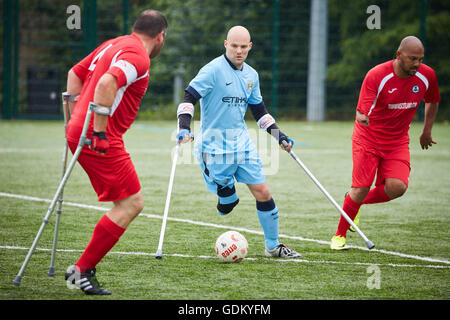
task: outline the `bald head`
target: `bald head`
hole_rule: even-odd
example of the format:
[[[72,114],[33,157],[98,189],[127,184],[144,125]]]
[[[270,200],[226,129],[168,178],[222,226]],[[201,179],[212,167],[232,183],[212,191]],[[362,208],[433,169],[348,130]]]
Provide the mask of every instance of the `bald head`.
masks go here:
[[[241,70],[244,63],[252,46],[250,34],[246,28],[242,26],[234,26],[228,31],[227,38],[224,42],[224,45],[226,49],[226,56],[232,63],[237,69]]]
[[[244,41],[250,42],[251,40],[250,34],[248,30],[245,27],[241,26],[233,26],[228,32],[227,37],[227,41],[233,40],[236,39],[240,39]]]
[[[398,77],[404,78],[415,75],[419,68],[423,60],[424,56],[424,47],[421,41],[417,37],[413,36],[406,36],[401,42],[396,53],[396,59],[394,62],[394,69]]]
[[[416,52],[419,51],[423,52],[424,51],[424,47],[421,41],[417,37],[413,36],[406,36],[401,42],[398,48],[398,51],[412,51]]]

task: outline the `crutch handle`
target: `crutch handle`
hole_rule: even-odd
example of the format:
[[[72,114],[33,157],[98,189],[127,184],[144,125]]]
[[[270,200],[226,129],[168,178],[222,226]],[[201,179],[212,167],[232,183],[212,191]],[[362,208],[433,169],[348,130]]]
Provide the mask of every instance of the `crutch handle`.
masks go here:
[[[189,142],[195,141],[194,140],[194,132],[193,134],[192,132],[188,134],[188,136],[190,140]],[[180,140],[177,140],[176,144],[179,145],[182,143],[180,141],[184,140],[182,139]]]
[[[283,139],[282,144],[285,148],[288,148],[289,147],[289,143],[285,140],[284,141]],[[292,155],[291,151],[287,151],[286,149],[286,151]]]

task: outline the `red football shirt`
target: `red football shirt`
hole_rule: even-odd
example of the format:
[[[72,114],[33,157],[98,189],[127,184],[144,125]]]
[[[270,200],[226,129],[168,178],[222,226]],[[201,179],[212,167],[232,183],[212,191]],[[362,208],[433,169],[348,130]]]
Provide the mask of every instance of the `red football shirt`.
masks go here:
[[[436,103],[440,101],[440,96],[437,79],[434,70],[428,66],[422,63],[415,75],[407,78],[400,78],[394,73],[393,60],[387,62],[377,65],[368,72],[364,80],[361,88],[357,110],[369,117],[369,126],[366,127],[360,124],[355,120],[353,135],[353,139],[363,144],[367,143],[372,146],[391,147],[404,143],[409,144],[409,139],[408,130],[415,113],[422,99],[427,103]]]
[[[89,104],[93,99],[96,86],[100,78],[106,73],[113,74],[117,78],[118,89],[108,121],[106,134],[111,147],[123,147],[123,135],[135,120],[141,100],[147,89],[149,77],[150,59],[140,39],[136,35],[132,34],[111,39],[102,44],[89,55],[73,67],[73,71],[83,82],[83,87],[80,96],[67,127],[67,140],[77,143],[80,137]],[[87,133],[88,138],[92,135],[94,115],[93,113]]]

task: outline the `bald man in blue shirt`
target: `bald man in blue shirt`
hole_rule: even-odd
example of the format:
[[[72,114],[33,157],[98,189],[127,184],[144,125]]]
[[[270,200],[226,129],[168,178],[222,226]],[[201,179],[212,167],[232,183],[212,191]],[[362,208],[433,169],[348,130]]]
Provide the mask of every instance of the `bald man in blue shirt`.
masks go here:
[[[266,110],[260,90],[258,73],[245,62],[252,45],[250,35],[247,29],[241,26],[235,26],[230,29],[224,42],[225,53],[211,61],[203,67],[185,90],[185,96],[177,108],[178,129],[177,139],[184,143],[190,141],[190,123],[194,113],[194,105],[200,100],[201,118],[201,129],[195,143],[194,154],[201,166],[208,191],[218,195],[217,212],[221,215],[228,215],[239,202],[235,187],[235,181],[245,183],[255,198],[258,217],[264,233],[265,243],[265,255],[270,257],[293,258],[301,258],[300,254],[278,241],[278,211],[267,184],[259,155],[253,142],[250,138],[244,118],[248,106],[249,107],[260,129],[265,130],[277,139],[282,149],[289,151],[295,142],[280,131],[273,118]],[[282,145],[284,140],[289,144],[286,148]]]

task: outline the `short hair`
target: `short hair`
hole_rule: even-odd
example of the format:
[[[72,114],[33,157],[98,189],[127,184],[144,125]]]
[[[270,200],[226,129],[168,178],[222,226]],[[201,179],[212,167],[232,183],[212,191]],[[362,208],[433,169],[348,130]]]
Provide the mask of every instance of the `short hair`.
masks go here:
[[[161,31],[166,31],[168,27],[168,24],[166,19],[162,13],[156,10],[149,10],[144,11],[140,13],[134,24],[133,28],[133,32],[134,32],[146,35],[152,38],[156,37]]]

